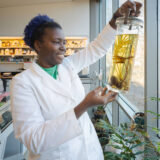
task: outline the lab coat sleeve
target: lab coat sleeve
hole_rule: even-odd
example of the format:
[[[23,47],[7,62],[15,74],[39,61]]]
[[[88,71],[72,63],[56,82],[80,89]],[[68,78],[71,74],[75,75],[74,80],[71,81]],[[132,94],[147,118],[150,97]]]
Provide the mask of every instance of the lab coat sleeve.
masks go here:
[[[49,120],[45,121],[43,117],[40,109],[40,105],[39,105],[33,92],[30,86],[26,84],[17,82],[16,79],[13,79],[11,85],[11,106],[13,122],[15,137],[21,141],[32,153],[37,154],[38,154],[47,150],[56,148],[60,145],[82,134],[82,131],[73,109],[72,109],[65,113],[52,120]]]
[[[67,58],[72,64],[75,69],[76,69],[77,73],[81,71],[83,68],[88,66],[92,64],[101,58],[106,54],[108,49],[109,49],[113,42],[115,38],[116,32],[116,30],[115,30],[108,24],[98,36],[95,40],[90,43],[86,48],[72,55],[67,57]]]

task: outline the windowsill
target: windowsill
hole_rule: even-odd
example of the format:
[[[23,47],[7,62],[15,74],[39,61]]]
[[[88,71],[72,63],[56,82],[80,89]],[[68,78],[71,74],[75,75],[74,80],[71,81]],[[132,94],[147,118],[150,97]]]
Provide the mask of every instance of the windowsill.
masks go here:
[[[116,99],[117,102],[128,116],[132,119],[133,119],[133,115],[134,116],[136,112],[140,112],[140,110],[134,105],[129,101],[121,94],[119,94]]]

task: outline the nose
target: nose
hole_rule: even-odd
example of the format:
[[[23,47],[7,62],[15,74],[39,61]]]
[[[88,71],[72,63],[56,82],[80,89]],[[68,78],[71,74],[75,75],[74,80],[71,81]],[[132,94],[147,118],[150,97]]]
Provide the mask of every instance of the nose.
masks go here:
[[[64,43],[61,43],[60,48],[60,50],[65,52],[66,51],[66,47]]]

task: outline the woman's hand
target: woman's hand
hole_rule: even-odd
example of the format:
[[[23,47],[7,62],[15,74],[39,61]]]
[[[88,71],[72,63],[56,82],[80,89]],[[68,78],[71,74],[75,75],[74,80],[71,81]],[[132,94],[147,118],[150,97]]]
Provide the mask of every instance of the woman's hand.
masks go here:
[[[104,105],[109,103],[110,102],[114,101],[116,97],[117,93],[112,91],[108,91],[108,93],[106,93],[107,89],[105,86],[105,88],[99,87],[89,93],[81,103],[77,106],[76,106],[74,110],[77,118],[78,118],[90,107],[97,105]]]
[[[107,93],[106,94],[107,88],[108,87],[102,88],[103,87],[99,87],[89,93],[86,97],[83,102],[89,107],[97,105],[104,105],[115,100],[117,93],[112,91],[110,91]]]
[[[117,18],[124,16],[125,17],[131,16],[135,16],[136,17],[140,15],[140,9],[142,6],[142,4],[138,2],[132,1],[134,2],[127,0],[129,1],[127,1],[119,8],[118,9],[113,15],[112,20],[111,18],[110,24],[115,30],[116,28],[117,27],[115,23]]]

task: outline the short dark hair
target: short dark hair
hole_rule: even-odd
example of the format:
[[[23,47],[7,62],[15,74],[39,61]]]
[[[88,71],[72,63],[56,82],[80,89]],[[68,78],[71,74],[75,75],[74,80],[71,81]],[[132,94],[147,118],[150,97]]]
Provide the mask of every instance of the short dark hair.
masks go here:
[[[36,40],[42,41],[42,38],[45,33],[45,29],[47,28],[51,28],[53,29],[57,28],[62,29],[62,27],[56,22],[52,19],[50,18],[46,15],[39,15],[37,16],[32,19],[31,20],[25,28],[24,31],[24,39],[25,43],[33,49],[35,49],[34,46],[35,39]]]

